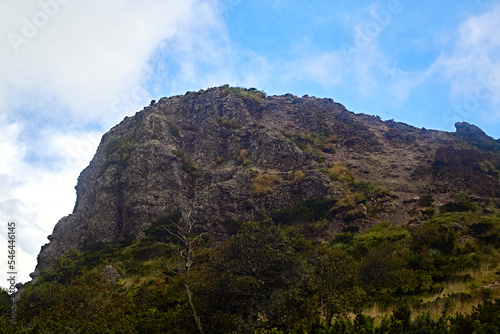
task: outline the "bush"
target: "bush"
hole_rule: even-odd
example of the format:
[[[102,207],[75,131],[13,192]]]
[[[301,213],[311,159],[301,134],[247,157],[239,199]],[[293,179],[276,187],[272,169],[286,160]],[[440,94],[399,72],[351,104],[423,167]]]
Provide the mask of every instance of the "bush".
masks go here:
[[[236,156],[236,161],[244,167],[248,167],[251,166],[252,163],[248,157],[248,151],[245,149],[241,149],[237,157]]]
[[[191,161],[187,153],[181,150],[173,150],[172,152],[176,157],[180,158],[182,162],[181,169],[188,174],[193,177],[195,177],[199,174],[197,174],[197,169]]]
[[[328,214],[331,207],[335,204],[336,200],[332,199],[310,199],[290,207],[274,211],[271,213],[271,217],[274,222],[278,224],[287,225],[302,223],[310,223],[324,219]]]
[[[244,100],[255,102],[259,102],[261,99],[266,97],[266,94],[264,92],[256,90],[255,88],[245,89],[247,88],[237,87],[231,87],[227,84],[220,87],[219,88],[227,95],[230,91],[231,92],[236,96]]]
[[[169,129],[171,134],[175,137],[180,137],[180,133],[179,128],[175,123],[168,122]]]
[[[119,154],[122,161],[126,161],[128,158],[130,154],[130,152],[133,146],[131,139],[132,138],[125,139],[118,137],[114,135],[110,135],[106,146],[106,155],[110,155],[114,153],[118,153]]]
[[[305,174],[304,171],[300,170],[295,170],[288,173],[286,178],[289,180],[296,182],[300,182],[305,178]]]
[[[428,194],[421,196],[419,199],[419,205],[424,207],[428,207],[432,205],[435,199],[434,198],[432,194]]]
[[[222,118],[217,119],[218,124],[224,127],[235,129],[238,129],[242,127],[241,125],[237,123],[234,119],[230,118],[220,117]]]
[[[440,207],[440,211],[441,213],[454,212],[466,212],[470,211],[475,212],[476,208],[474,204],[466,201],[460,201],[456,202],[449,202]]]

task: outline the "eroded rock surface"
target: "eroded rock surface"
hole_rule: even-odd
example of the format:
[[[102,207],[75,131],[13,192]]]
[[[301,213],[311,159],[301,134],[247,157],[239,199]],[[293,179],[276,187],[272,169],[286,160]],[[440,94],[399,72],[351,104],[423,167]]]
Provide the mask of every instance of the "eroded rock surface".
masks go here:
[[[58,222],[49,238],[50,243],[42,247],[34,277],[51,267],[55,259],[71,248],[83,249],[95,241],[118,241],[130,236],[138,238],[155,219],[183,210],[190,211],[196,222],[196,230],[209,232],[214,239],[227,237],[227,222],[252,220],[257,213],[270,213],[310,199],[341,199],[345,194],[345,184],[329,176],[324,170],[337,163],[350,169],[357,180],[376,183],[390,190],[391,195],[377,200],[380,210],[375,214],[367,214],[364,204],[359,205],[358,216],[351,217],[369,227],[379,221],[407,222],[414,214],[415,199],[424,194],[433,194],[438,204],[450,199],[450,194],[467,188],[476,196],[500,197],[500,143],[484,134],[479,128],[465,123],[457,123],[457,133],[418,129],[402,123],[381,120],[377,117],[353,113],[332,100],[305,96],[301,98],[291,95],[263,97],[252,91],[243,96],[234,90],[222,87],[166,98],[125,119],[105,134],[91,163],[81,174],[76,187],[77,200],[73,213]],[[326,223],[333,231],[344,223],[339,215],[330,215]],[[273,175],[276,184],[270,186],[255,184],[263,174]]]

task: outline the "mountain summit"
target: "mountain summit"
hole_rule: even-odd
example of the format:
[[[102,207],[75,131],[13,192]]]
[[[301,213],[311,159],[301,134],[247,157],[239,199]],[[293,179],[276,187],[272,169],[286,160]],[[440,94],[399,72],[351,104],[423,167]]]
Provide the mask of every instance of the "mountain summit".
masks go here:
[[[350,227],[365,229],[383,221],[403,224],[428,219],[421,211],[421,199],[432,194],[435,208],[450,201],[452,194],[467,190],[466,196],[496,209],[500,199],[500,141],[490,137],[474,125],[457,122],[455,133],[421,129],[391,120],[383,122],[379,117],[349,112],[344,106],[329,99],[293,95],[269,96],[255,89],[232,88],[228,85],[162,99],[123,121],[105,134],[90,165],[81,173],[76,187],[77,199],[73,213],[58,222],[38,257],[38,264],[32,276],[35,282],[68,249],[83,249],[96,242],[111,242],[140,237],[158,219],[180,212],[189,212],[199,232],[207,232],[214,241],[226,239],[236,224],[262,217],[269,217],[286,224],[309,220],[317,224],[304,227],[306,233],[318,239]]]

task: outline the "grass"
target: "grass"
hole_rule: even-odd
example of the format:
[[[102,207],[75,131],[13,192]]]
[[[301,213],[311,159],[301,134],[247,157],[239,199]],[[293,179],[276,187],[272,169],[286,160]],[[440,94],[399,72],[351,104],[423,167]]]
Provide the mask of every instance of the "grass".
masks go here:
[[[133,146],[131,138],[125,139],[114,135],[110,135],[110,136],[107,143],[106,149],[106,153],[108,156],[114,153],[118,153],[120,156],[122,161],[124,161],[128,159],[131,150]]]
[[[357,234],[354,238],[357,243],[369,249],[382,242],[386,240],[393,241],[397,241],[411,238],[410,232],[406,229],[400,226],[396,226],[389,222],[381,223],[374,227],[369,229],[362,234]]]
[[[248,156],[249,152],[245,149],[241,149],[236,159],[237,162],[244,167],[249,167],[253,164],[252,163]]]
[[[170,133],[175,137],[178,138],[180,137],[180,133],[179,128],[175,123],[168,122],[168,125]]]
[[[238,129],[242,127],[239,123],[238,123],[234,120],[235,119],[222,117],[217,119],[218,124],[221,126],[234,129]]]
[[[197,169],[189,158],[188,154],[185,152],[181,150],[173,150],[172,152],[176,157],[180,158],[182,162],[181,169],[188,174],[193,177],[194,177],[198,176]]]
[[[261,99],[266,97],[265,93],[254,88],[249,88],[249,89],[241,87],[231,87],[227,84],[220,87],[219,87],[223,92],[227,93],[231,92],[236,96],[242,99],[255,102],[260,102]]]
[[[264,173],[255,177],[252,181],[251,188],[251,194],[256,195],[263,195],[268,194],[272,192],[274,187],[279,184],[284,180],[280,175]]]
[[[284,133],[285,136],[293,141],[301,150],[306,151],[310,151],[313,149],[317,149],[325,153],[334,154],[334,145],[338,140],[337,136],[324,132],[320,133],[316,132],[312,132],[310,133],[297,133],[293,134],[289,133]]]
[[[298,183],[299,182],[303,181],[303,180],[305,177],[305,172],[301,170],[295,170],[288,172],[288,173],[286,177],[287,180],[290,180]]]
[[[423,297],[423,303],[428,305],[423,306],[419,311],[426,311],[430,313],[432,319],[437,320],[445,309],[451,315],[457,313],[470,314],[474,307],[480,304],[484,301],[484,294],[488,292],[484,289],[491,281],[496,281],[497,277],[498,263],[493,266],[484,263],[479,269],[471,269],[465,270],[459,273],[461,275],[470,275],[472,280],[466,281],[455,281],[447,283],[441,293]],[[499,291],[491,291],[492,297],[498,297],[500,293]]]
[[[339,162],[335,162],[328,170],[327,168],[327,173],[331,178],[345,183],[346,185],[353,182],[354,181],[354,177],[352,174],[351,170],[344,166]]]
[[[144,269],[140,274],[126,274],[119,277],[116,284],[126,289],[130,288],[134,286],[141,286],[146,285],[153,281],[160,279],[161,281],[165,280],[166,276],[164,272],[169,270],[167,266],[166,266],[164,258],[159,258],[146,261],[140,262]],[[119,264],[114,264],[115,268],[119,266]]]

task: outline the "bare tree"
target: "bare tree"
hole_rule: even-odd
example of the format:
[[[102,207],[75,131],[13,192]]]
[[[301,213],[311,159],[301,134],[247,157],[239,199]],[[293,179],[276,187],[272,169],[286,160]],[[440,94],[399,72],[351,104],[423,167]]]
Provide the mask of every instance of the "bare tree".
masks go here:
[[[194,219],[191,216],[191,211],[184,211],[180,220],[179,223],[171,222],[175,227],[176,231],[165,227],[166,231],[180,242],[180,248],[178,252],[182,260],[182,270],[178,271],[170,268],[168,269],[175,274],[186,274],[186,283],[184,283],[189,303],[197,326],[200,333],[204,334],[200,319],[197,314],[195,306],[194,306],[192,293],[187,282],[189,282],[189,275],[193,265],[194,250],[198,241],[202,237],[203,233],[194,234],[193,231],[195,223]]]

